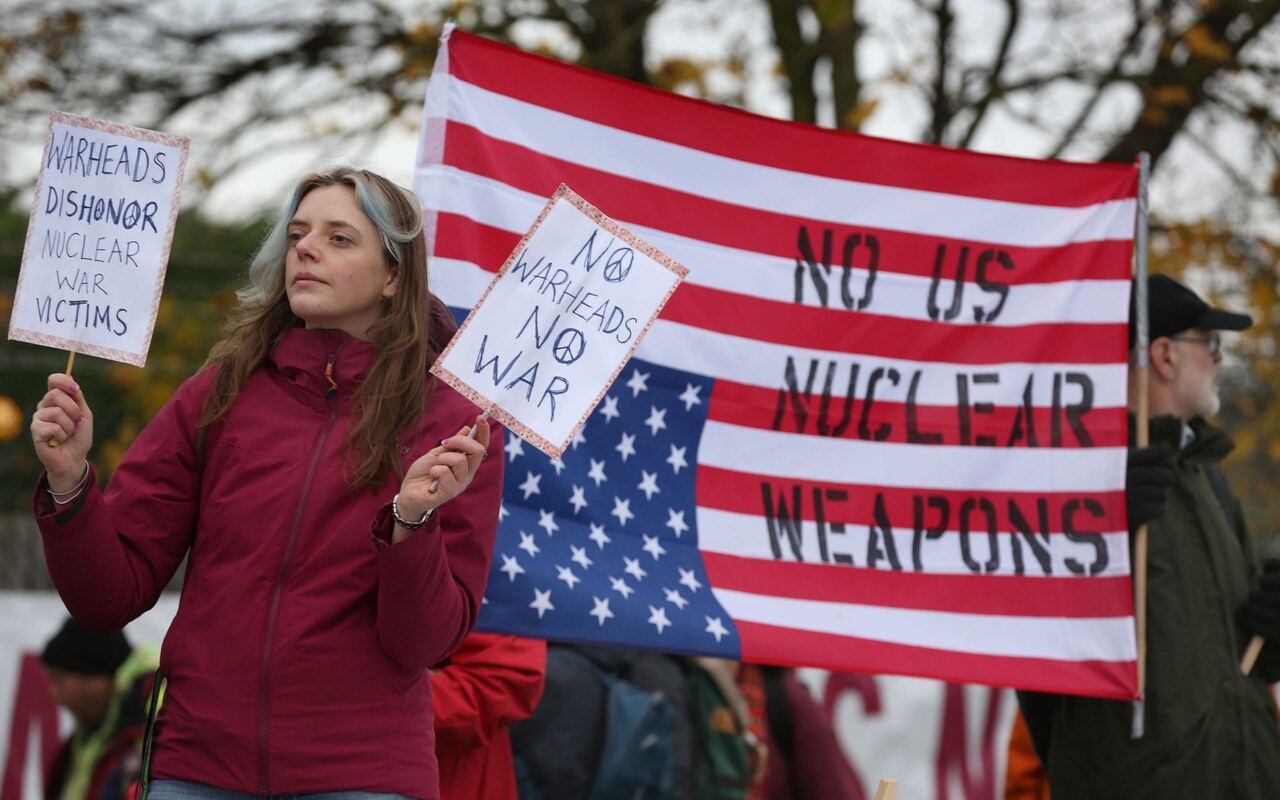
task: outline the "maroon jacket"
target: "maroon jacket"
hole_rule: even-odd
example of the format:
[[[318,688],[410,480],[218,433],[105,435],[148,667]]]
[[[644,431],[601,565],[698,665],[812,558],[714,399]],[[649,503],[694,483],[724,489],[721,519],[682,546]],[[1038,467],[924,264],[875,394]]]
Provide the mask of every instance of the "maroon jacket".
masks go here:
[[[336,331],[294,329],[287,334],[264,366],[251,375],[225,420],[208,433],[204,464],[196,451],[195,431],[212,376],[209,369],[186,381],[135,441],[102,495],[92,486],[71,508],[55,515],[41,480],[35,503],[50,574],[70,613],[89,628],[116,629],[152,607],[189,549],[190,559],[179,609],[164,642],[160,666],[169,682],[157,727],[151,777],[193,781],[233,790],[266,794],[361,790],[436,798],[438,781],[428,667],[446,658],[466,636],[478,614],[492,555],[502,483],[502,435],[495,427],[488,458],[465,493],[443,505],[426,527],[391,547],[389,501],[399,486],[395,480],[352,494],[344,487],[345,443],[353,418],[352,397],[374,355],[373,345]],[[418,434],[401,442],[405,466],[474,419],[479,410],[444,383],[437,383]],[[339,390],[327,398],[326,364],[332,362]]]

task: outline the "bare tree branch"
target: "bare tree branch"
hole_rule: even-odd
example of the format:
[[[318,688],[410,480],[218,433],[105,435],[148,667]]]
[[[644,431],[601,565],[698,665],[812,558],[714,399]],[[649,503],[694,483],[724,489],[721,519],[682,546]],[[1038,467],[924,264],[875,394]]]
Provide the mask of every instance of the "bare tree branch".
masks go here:
[[[1021,16],[1021,0],[1005,0],[1006,14],[1005,24],[995,58],[987,73],[985,90],[971,112],[973,116],[967,129],[957,144],[963,148],[969,147],[978,128],[984,119],[991,102],[1000,96],[1000,82],[1008,62],[1011,45],[1018,29]]]
[[[926,135],[926,141],[940,145],[954,113],[948,87],[948,76],[951,65],[952,30],[954,21],[949,0],[938,0],[933,10],[936,27],[934,44],[935,66],[934,78],[932,85],[931,119]]]

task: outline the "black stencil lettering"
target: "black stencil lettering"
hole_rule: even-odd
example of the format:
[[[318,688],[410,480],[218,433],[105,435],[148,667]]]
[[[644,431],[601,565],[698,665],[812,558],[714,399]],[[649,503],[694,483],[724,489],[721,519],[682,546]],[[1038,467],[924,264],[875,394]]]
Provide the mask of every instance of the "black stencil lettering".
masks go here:
[[[1008,285],[997,281],[988,280],[987,273],[987,267],[994,258],[1005,271],[1014,270],[1014,264],[1010,255],[1004,250],[989,249],[982,252],[977,260],[975,270],[975,279],[979,287],[985,292],[998,295],[999,299],[994,309],[986,311],[980,306],[975,305],[973,309],[976,322],[991,322],[995,320],[1002,310],[1008,297],[1009,289]]]
[[[960,313],[963,299],[964,281],[969,251],[968,246],[961,246],[956,272],[953,279],[953,287],[950,307],[943,313],[937,301],[947,249],[947,244],[938,244],[936,253],[934,269],[928,297],[927,309],[930,319],[937,321],[940,317],[947,321],[955,319]]]
[[[914,572],[922,571],[921,550],[924,537],[930,540],[938,539],[946,532],[949,520],[950,504],[944,496],[926,496],[914,495],[913,500],[913,524],[912,557]],[[934,525],[927,528],[925,522],[926,508],[938,510],[938,522]]]
[[[1044,575],[1050,575],[1052,571],[1051,559],[1049,551],[1049,536],[1048,501],[1044,498],[1037,498],[1035,502],[1039,532],[1032,527],[1014,499],[1009,499],[1008,506],[1009,518],[1014,531],[1011,537],[1012,557],[1015,567],[1015,574],[1024,575],[1025,571],[1021,540],[1025,540],[1028,547],[1038,563]]]
[[[1062,511],[1062,525],[1065,537],[1071,542],[1091,546],[1094,551],[1094,559],[1087,568],[1076,558],[1066,558],[1065,563],[1068,570],[1077,575],[1088,573],[1091,577],[1100,573],[1109,565],[1109,556],[1106,539],[1095,532],[1082,532],[1076,527],[1075,517],[1082,509],[1096,519],[1102,519],[1105,513],[1101,504],[1094,499],[1088,498],[1074,498],[1064,503]]]
[[[871,408],[874,402],[876,385],[882,378],[886,378],[895,386],[899,384],[900,375],[896,369],[890,368],[877,367],[870,375],[862,412],[859,423],[858,431],[860,438],[865,440],[872,439],[876,441],[883,441],[891,434],[891,426],[886,422],[882,422],[874,432],[870,431],[868,424]]]
[[[1000,561],[999,555],[996,510],[990,499],[969,497],[962,503],[959,513],[959,535],[962,558],[967,567],[974,573],[991,573],[998,569]],[[969,536],[971,531],[970,522],[976,508],[987,517],[987,531],[989,546],[989,558],[985,565],[980,564],[971,556]]]
[[[893,536],[891,523],[888,516],[883,493],[877,493],[874,508],[874,524],[869,527],[868,535],[866,564],[870,568],[876,568],[880,561],[887,559],[891,567],[896,571],[902,571],[902,566],[896,551],[896,544]]]
[[[802,527],[802,506],[801,487],[793,486],[791,491],[792,495],[791,509],[793,513],[789,513],[785,495],[780,489],[775,510],[772,484],[763,481],[761,485],[764,513],[767,523],[771,549],[775,559],[782,559],[781,541],[785,538],[789,544],[792,556],[798,561],[804,561],[801,550],[803,536]]]

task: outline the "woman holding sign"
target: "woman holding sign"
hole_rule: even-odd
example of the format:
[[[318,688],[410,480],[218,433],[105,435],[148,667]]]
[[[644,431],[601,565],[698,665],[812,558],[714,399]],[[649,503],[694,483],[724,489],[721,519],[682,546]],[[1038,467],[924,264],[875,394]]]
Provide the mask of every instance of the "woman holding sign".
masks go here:
[[[69,611],[88,628],[115,630],[152,607],[184,557],[190,558],[180,605],[164,644],[160,666],[169,683],[154,735],[151,800],[336,792],[345,800],[382,796],[437,797],[429,667],[447,657],[475,624],[492,556],[502,481],[501,441],[471,403],[426,373],[453,328],[446,311],[428,291],[420,208],[412,194],[368,171],[334,168],[305,177],[252,261],[238,309],[202,371],[184,383],[137,439],[102,494],[89,461],[94,419],[87,400],[68,375],[54,374],[30,426],[37,453],[46,468],[34,500],[50,572]]]

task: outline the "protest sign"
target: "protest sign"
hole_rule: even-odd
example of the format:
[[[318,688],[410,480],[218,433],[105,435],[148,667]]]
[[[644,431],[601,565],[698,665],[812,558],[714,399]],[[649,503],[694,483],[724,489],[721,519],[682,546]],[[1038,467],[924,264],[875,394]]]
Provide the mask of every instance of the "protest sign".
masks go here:
[[[476,402],[518,435],[552,457],[560,457],[625,364],[687,270],[600,212],[562,184],[508,258],[431,371]]]
[[[189,147],[189,139],[54,111],[42,160],[9,327],[9,338],[144,366],[158,309],[178,208],[179,193]]]

